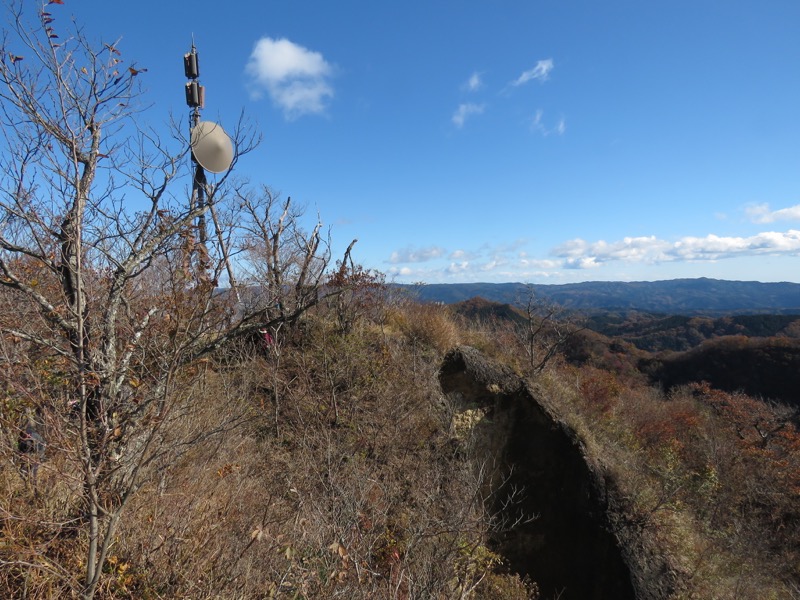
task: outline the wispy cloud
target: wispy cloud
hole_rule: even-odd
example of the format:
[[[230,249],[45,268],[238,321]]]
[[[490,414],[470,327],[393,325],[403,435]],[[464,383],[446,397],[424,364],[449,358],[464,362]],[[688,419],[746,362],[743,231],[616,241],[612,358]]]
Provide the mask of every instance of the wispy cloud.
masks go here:
[[[709,235],[702,237],[684,237],[672,242],[652,236],[644,237],[627,237],[614,242],[599,241],[590,242],[580,239],[571,240],[554,249],[552,255],[564,260],[564,267],[582,269],[593,268],[612,261],[622,261],[655,264],[653,263],[676,261],[713,261],[740,256],[779,255],[800,255],[800,230],[789,230],[785,232],[764,232],[751,236],[745,237]]]
[[[455,274],[459,274],[469,272],[471,268],[469,261],[464,261],[457,263],[452,263],[445,269],[447,273],[451,275]]]
[[[409,267],[402,267],[398,268],[391,268],[387,271],[390,276],[407,278],[412,277],[418,274],[418,271],[413,270]]]
[[[564,118],[562,116],[553,127],[548,127],[544,121],[544,110],[538,109],[535,114],[530,123],[531,131],[536,132],[544,136],[548,136],[552,134],[563,135],[566,131],[566,123]]]
[[[552,270],[561,267],[561,261],[550,259],[529,258],[525,253],[521,253],[518,259],[520,267],[524,269]]]
[[[530,259],[522,249],[529,241],[525,237],[498,245],[485,244],[476,249],[458,249],[448,253],[438,246],[432,246],[422,249],[412,248],[394,252],[389,260],[390,263],[429,263],[424,266],[390,266],[386,273],[391,277],[398,277],[408,280],[433,282],[440,281],[491,280],[525,280],[535,277],[548,277],[549,273],[541,270],[562,268],[562,261],[550,259],[542,260]]]
[[[462,85],[462,89],[471,92],[475,92],[479,90],[484,86],[481,73],[477,72],[473,72],[467,81]]]
[[[246,67],[246,72],[252,79],[249,85],[252,97],[259,98],[266,92],[275,104],[281,108],[286,118],[291,119],[306,114],[317,114],[325,112],[326,102],[335,95],[329,79],[333,76],[333,68],[321,54],[294,43],[285,38],[277,39],[265,37],[257,40]]]
[[[443,256],[447,253],[443,248],[436,246],[431,246],[419,249],[411,247],[395,251],[390,255],[389,262],[393,264],[406,263],[418,263],[433,260]]]
[[[391,277],[396,277],[408,281],[425,281],[429,283],[443,282],[486,281],[527,281],[544,278],[557,277],[563,268],[563,261],[547,260],[534,260],[518,257],[508,257],[504,259],[493,259],[485,257],[475,257],[475,260],[453,260],[444,264],[434,264],[426,267],[392,266],[386,272]]]
[[[483,104],[466,103],[459,105],[452,117],[452,121],[456,127],[461,128],[463,127],[467,119],[472,116],[483,113],[485,107]]]
[[[535,67],[524,72],[515,80],[511,82],[511,86],[519,86],[533,80],[537,80],[541,82],[546,81],[554,67],[554,63],[552,59],[548,58],[548,59],[538,61]]]
[[[770,223],[777,221],[800,221],[800,204],[785,208],[776,210],[771,210],[769,204],[764,203],[750,206],[745,209],[746,215],[752,222],[761,224]]]

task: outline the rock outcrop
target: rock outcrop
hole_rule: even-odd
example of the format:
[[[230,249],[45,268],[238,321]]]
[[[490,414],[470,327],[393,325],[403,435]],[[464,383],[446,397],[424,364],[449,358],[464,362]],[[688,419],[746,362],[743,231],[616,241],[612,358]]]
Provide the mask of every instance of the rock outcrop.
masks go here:
[[[643,577],[631,553],[613,532],[612,522],[618,522],[617,516],[610,515],[608,491],[603,471],[588,454],[576,434],[539,401],[525,382],[508,368],[488,359],[473,347],[458,347],[448,353],[438,374],[442,389],[455,403],[457,412],[470,412],[481,417],[471,419],[472,458],[490,475],[486,480],[484,496],[499,525],[490,542],[494,550],[502,555],[510,569],[537,582],[544,598],[556,597],[566,600],[660,598],[669,597],[669,591],[648,589],[648,576]]]

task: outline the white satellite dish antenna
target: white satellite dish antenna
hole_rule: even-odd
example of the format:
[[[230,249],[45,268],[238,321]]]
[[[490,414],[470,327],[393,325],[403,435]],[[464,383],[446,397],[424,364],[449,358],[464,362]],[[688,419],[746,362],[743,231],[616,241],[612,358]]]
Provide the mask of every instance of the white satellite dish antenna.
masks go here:
[[[190,144],[195,159],[204,169],[213,173],[220,173],[229,169],[233,159],[233,145],[231,139],[219,124],[208,121],[200,121],[191,129]]]

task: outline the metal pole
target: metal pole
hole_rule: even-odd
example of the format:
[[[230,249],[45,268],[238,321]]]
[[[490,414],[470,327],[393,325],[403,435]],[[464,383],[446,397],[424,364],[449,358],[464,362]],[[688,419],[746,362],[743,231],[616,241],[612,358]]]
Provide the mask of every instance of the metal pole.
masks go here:
[[[194,173],[192,191],[190,202],[190,210],[206,207],[211,215],[220,249],[228,275],[230,285],[234,292],[238,301],[241,302],[238,289],[222,232],[209,192],[205,171],[192,150],[191,157]],[[192,39],[191,51],[184,56],[184,64],[185,74],[188,80],[185,87],[187,105],[192,109],[189,117],[190,131],[190,141],[192,132],[200,122],[200,109],[204,107],[205,93],[204,87],[199,84],[199,60],[196,48]],[[197,224],[198,246],[200,254],[200,266],[204,273],[211,265],[210,256],[207,250],[207,228],[205,211],[197,216]]]
[[[191,133],[200,121],[200,110],[204,104],[204,87],[199,84],[199,59],[193,39],[190,53],[184,55],[184,65],[185,75],[189,80],[186,85],[186,101],[191,110],[189,121],[190,127],[190,145],[191,143]],[[193,151],[191,157],[194,172],[192,192],[190,202],[190,210],[202,208],[206,205],[206,188],[207,182],[204,169],[197,161]],[[206,246],[207,237],[205,212],[197,216],[197,236],[201,254],[200,267],[205,271],[209,266],[208,254]]]

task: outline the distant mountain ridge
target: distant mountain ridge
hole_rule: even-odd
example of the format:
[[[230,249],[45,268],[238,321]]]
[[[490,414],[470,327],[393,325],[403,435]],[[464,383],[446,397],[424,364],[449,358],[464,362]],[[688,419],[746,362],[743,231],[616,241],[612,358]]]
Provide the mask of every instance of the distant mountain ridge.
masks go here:
[[[605,282],[601,281],[555,285],[547,284],[497,283],[429,284],[418,286],[403,285],[399,287],[414,290],[421,301],[455,303],[478,297],[495,302],[519,305],[524,302],[531,289],[537,296],[571,309],[588,311],[595,310],[637,310],[651,312],[676,314],[721,313],[800,313],[800,284],[788,282],[770,283],[751,281],[736,281],[699,278],[695,279],[679,279],[649,282]]]

